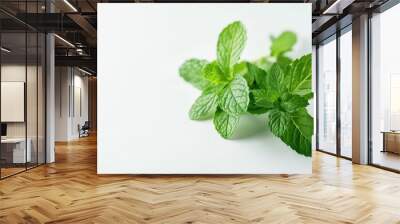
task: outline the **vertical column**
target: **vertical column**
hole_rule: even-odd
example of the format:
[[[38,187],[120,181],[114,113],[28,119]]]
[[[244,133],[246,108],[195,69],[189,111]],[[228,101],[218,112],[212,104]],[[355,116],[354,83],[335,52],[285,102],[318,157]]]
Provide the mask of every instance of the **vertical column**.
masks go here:
[[[317,121],[316,123],[317,117],[316,107],[317,105],[316,91],[317,87],[316,82],[317,76],[316,78],[317,70],[316,72],[317,64],[317,48],[314,44],[312,47],[312,88],[314,93],[314,97],[311,104],[310,109],[314,118],[314,124],[313,122],[314,128],[314,129],[312,141],[312,150],[318,149],[317,148],[316,141],[317,125]]]
[[[46,163],[51,163],[55,161],[55,146],[54,142],[55,130],[55,45],[54,36],[51,32],[46,35]],[[54,7],[51,1],[46,1],[46,12],[54,12]]]
[[[340,40],[341,32],[339,29],[336,33],[336,154],[337,156],[341,156],[341,90],[340,86],[341,82],[341,58],[340,60],[341,55],[340,48],[341,50],[340,44]]]
[[[352,62],[353,65],[352,70],[353,75],[352,82],[352,93],[353,97],[352,102],[352,159],[354,163],[363,164],[368,164],[368,88],[368,62],[369,64],[368,55],[368,15],[361,15],[360,17],[353,19],[352,30],[353,28],[352,43],[352,51],[353,49]]]

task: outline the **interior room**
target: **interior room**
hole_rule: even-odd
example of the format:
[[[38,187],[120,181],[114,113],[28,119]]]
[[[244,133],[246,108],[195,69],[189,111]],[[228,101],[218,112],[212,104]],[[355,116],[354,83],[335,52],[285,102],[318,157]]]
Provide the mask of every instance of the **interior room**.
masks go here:
[[[114,0],[0,0],[0,223],[300,223],[400,223],[400,82],[399,43],[400,4],[399,0],[254,0],[214,1]],[[308,12],[303,29],[299,28],[295,14],[271,9],[270,4]],[[256,132],[249,128],[230,139],[231,129],[248,124],[258,127]],[[227,7],[257,10],[265,8],[267,12],[231,14]],[[151,73],[158,70],[158,82],[150,82]],[[264,19],[278,12],[280,21]],[[304,78],[296,88],[292,88],[298,77]],[[169,11],[164,9],[173,6],[182,11]],[[104,169],[104,165],[112,164],[116,169]],[[185,47],[173,48],[171,42]],[[150,167],[153,172],[139,168]],[[223,100],[221,96],[237,100]],[[107,138],[108,144],[100,143]],[[125,82],[119,77],[128,77]],[[197,110],[198,103],[204,106]],[[166,164],[173,168],[167,171]]]
[[[2,136],[0,148],[1,148],[1,179],[37,166],[45,162],[45,76],[44,72],[45,56],[44,49],[45,41],[45,35],[32,29],[25,32],[9,32],[1,34],[1,42],[2,46],[1,59],[1,131]]]

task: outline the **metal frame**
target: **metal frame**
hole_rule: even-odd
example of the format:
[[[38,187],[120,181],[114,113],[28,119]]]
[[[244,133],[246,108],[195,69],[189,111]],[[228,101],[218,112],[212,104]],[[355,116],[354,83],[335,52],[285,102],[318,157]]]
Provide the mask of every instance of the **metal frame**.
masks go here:
[[[341,55],[340,49],[341,43],[341,39],[340,41],[341,34],[340,30],[337,30],[336,33],[336,153],[340,158],[341,154],[341,103],[341,91],[340,87],[341,83]]]
[[[337,127],[336,134],[337,132],[336,141],[336,154],[324,150],[319,148],[319,102],[319,55],[318,51],[319,47],[319,43],[326,41],[331,38],[334,34],[325,38],[316,45],[316,114],[316,145],[317,149],[316,150],[327,154],[346,159],[351,160],[352,159],[341,154],[340,140],[341,127],[340,120],[340,77],[341,73],[340,62],[340,37],[344,34],[342,31],[346,30],[348,26],[351,26],[351,22],[349,25],[339,30],[340,27],[337,27],[336,38],[335,36],[337,50],[336,51],[337,56],[336,67],[337,71],[336,90],[336,117]],[[372,9],[368,11],[368,29],[367,33],[368,49],[367,63],[368,69],[367,68],[368,90],[368,106],[368,125],[367,123],[368,131],[368,165],[396,173],[400,173],[400,170],[399,170],[373,163],[372,121],[372,84],[371,86],[372,78],[372,56],[373,52],[372,47],[372,30],[371,21],[373,13],[381,13],[391,8],[400,3],[400,0],[389,0],[384,4],[377,8]]]
[[[367,162],[368,164],[372,164],[372,155],[373,151],[372,146],[372,112],[371,114],[372,108],[372,102],[371,104],[372,99],[371,95],[372,91],[372,84],[371,80],[372,66],[371,62],[372,52],[372,43],[371,38],[372,40],[371,25],[372,14],[370,11],[368,14],[368,22],[367,20],[368,25],[367,46],[368,44],[367,62],[368,66],[367,73],[367,79],[368,87],[367,94],[368,92],[367,99],[367,109],[368,107],[367,116],[368,122],[367,127],[368,137],[368,155]]]
[[[353,24],[350,24],[342,28],[337,25],[337,32],[321,41],[320,43],[334,41],[336,41],[336,101],[336,152],[334,153],[319,148],[319,121],[320,123],[319,116],[319,55],[318,51],[319,47],[319,43],[316,48],[316,108],[316,150],[324,153],[342,158],[349,160],[352,160],[352,158],[342,155],[341,144],[341,119],[340,115],[341,109],[340,107],[341,99],[340,95],[341,91],[340,87],[341,81],[341,72],[340,41],[340,37],[347,32],[352,30],[348,28]]]
[[[374,163],[373,158],[373,151],[372,128],[372,95],[373,91],[372,84],[372,57],[373,53],[372,42],[372,23],[373,13],[382,13],[400,3],[400,0],[389,0],[384,4],[377,8],[368,12],[368,19],[367,24],[368,22],[367,39],[368,50],[367,59],[368,67],[367,71],[368,89],[368,106],[367,104],[368,109],[367,113],[368,118],[368,122],[367,126],[368,130],[368,165],[396,173],[400,173],[400,170]]]

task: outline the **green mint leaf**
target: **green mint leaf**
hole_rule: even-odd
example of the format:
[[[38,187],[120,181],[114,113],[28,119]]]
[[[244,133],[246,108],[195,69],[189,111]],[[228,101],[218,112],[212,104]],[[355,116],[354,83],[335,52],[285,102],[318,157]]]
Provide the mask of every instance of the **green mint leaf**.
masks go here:
[[[287,69],[287,73],[285,79],[286,85],[288,89],[289,92],[293,94],[303,95],[310,94],[311,92],[312,81],[312,77],[311,54],[309,54],[293,61],[289,68]]]
[[[287,70],[285,69],[292,63],[292,59],[283,55],[281,55],[277,57],[277,59],[276,63],[278,63],[283,70]]]
[[[248,62],[244,61],[234,65],[234,74],[237,75],[241,75],[245,78],[247,82],[249,87],[251,87],[255,81],[255,78],[253,74],[249,73],[248,68]]]
[[[312,99],[314,95],[314,94],[311,89],[310,89],[309,93],[304,94],[303,97],[308,100]]]
[[[234,65],[233,70],[234,75],[243,75],[247,73],[247,62],[243,61]]]
[[[270,69],[267,76],[266,87],[268,89],[279,94],[283,94],[286,90],[285,81],[285,75],[279,64],[275,63]]]
[[[260,68],[256,65],[251,63],[247,63],[247,70],[249,75],[254,77],[254,79],[256,83],[259,88],[266,88],[266,84],[267,72],[264,70]]]
[[[189,115],[190,119],[195,120],[202,120],[207,119],[213,116],[216,111],[218,104],[218,95],[217,91],[207,91],[202,94],[202,95],[198,97],[192,106],[189,112]]]
[[[308,113],[306,108],[302,108],[304,109],[299,110],[294,113],[293,113],[291,117],[294,123],[297,128],[301,132],[303,136],[307,137],[311,142],[311,138],[313,134],[313,119]]]
[[[262,107],[259,106],[255,104],[253,100],[250,100],[250,101],[247,112],[249,112],[251,114],[257,114],[255,115],[263,114],[269,111],[270,109]]]
[[[292,113],[309,105],[308,100],[308,99],[304,97],[298,95],[294,95],[288,94],[290,95],[286,97],[285,101],[281,103],[281,107],[287,112]]]
[[[231,137],[233,134],[238,125],[239,121],[239,115],[233,115],[220,110],[217,110],[213,121],[215,128],[222,137],[226,139]]]
[[[230,24],[222,30],[224,31],[220,33],[217,45],[217,60],[220,67],[224,74],[231,77],[231,70],[233,67],[239,60],[247,39],[246,32],[244,25],[241,22],[237,21]]]
[[[255,82],[255,77],[251,74],[247,72],[243,75],[243,76],[245,80],[246,80],[248,85],[250,88],[254,86],[253,85]]]
[[[249,102],[249,88],[245,79],[241,76],[236,76],[234,80],[233,80],[224,88],[219,97],[218,102],[222,110],[230,114],[234,114],[238,115],[238,114],[246,112]]]
[[[284,112],[276,109],[273,109],[269,114],[269,120],[268,124],[270,128],[272,133],[277,136],[280,137],[284,134],[288,125],[290,121],[290,119],[287,113]]]
[[[275,92],[270,89],[257,89],[255,90],[251,90],[251,95],[254,100],[255,105],[256,105],[263,108],[270,109],[274,108],[275,107],[274,102],[278,99],[279,95]]]
[[[273,62],[270,61],[269,58],[265,57],[262,57],[260,58],[254,62],[255,65],[264,70],[267,71],[269,70],[273,63]]]
[[[271,55],[275,57],[277,57],[280,55],[292,50],[293,47],[297,41],[297,38],[295,33],[288,31],[281,33],[278,37],[274,38],[271,38],[272,42],[271,47]]]
[[[311,140],[313,132],[313,119],[308,113],[305,108],[300,110],[299,110],[289,116],[290,117],[290,121],[287,125],[286,129],[283,134],[280,136],[276,135],[284,142],[294,150],[298,153],[308,157],[312,156],[311,155]]]
[[[203,67],[207,64],[207,60],[194,59],[190,59],[186,61],[181,66],[179,69],[179,73],[182,78],[186,81],[190,83],[195,87],[201,90],[202,90],[207,86],[209,85],[209,82],[203,77],[202,72]]]
[[[219,84],[224,82],[228,82],[228,80],[226,76],[223,73],[218,65],[219,64],[215,61],[204,66],[203,70],[202,70],[204,78],[214,84]]]

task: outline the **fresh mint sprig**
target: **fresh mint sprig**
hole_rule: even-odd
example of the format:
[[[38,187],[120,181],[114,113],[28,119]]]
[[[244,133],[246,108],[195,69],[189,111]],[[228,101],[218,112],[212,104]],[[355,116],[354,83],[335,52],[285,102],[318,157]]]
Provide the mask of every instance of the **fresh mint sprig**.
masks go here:
[[[222,137],[229,138],[233,135],[234,131],[237,127],[239,119],[239,115],[246,112],[249,102],[249,89],[245,78],[242,76],[243,72],[244,64],[239,63],[240,57],[246,43],[247,37],[245,28],[242,23],[237,21],[230,24],[222,30],[219,36],[217,46],[217,59],[205,65],[204,60],[194,59],[190,59],[183,64],[180,69],[180,75],[195,86],[197,86],[203,91],[192,106],[189,113],[189,117],[193,120],[202,120],[211,117],[214,119],[214,124],[215,128]],[[186,68],[194,68],[192,71]]]
[[[249,71],[253,76],[258,77],[257,87],[251,90],[251,97],[252,101],[250,104],[257,108],[258,111],[268,112],[268,125],[272,133],[278,137],[284,142],[299,153],[306,156],[311,156],[311,140],[313,132],[313,119],[309,114],[306,109],[309,100],[312,96],[311,85],[311,55],[308,54],[292,62],[285,71],[281,68],[279,64],[275,63],[267,73],[253,64],[248,63]]]
[[[225,27],[219,36],[217,44],[217,59],[210,62],[198,59],[189,59],[179,69],[180,76],[185,80],[202,91],[201,95],[196,99],[189,112],[190,119],[195,120],[213,119],[214,127],[223,138],[231,138],[237,128],[241,115],[246,113],[255,114],[263,114],[267,113],[268,117],[267,125],[273,134],[278,137],[286,144],[300,154],[311,157],[311,139],[313,131],[313,119],[307,111],[308,102],[313,96],[311,88],[311,54],[306,55],[298,59],[293,60],[286,56],[287,52],[291,51],[297,40],[296,35],[288,30],[272,40],[271,51],[270,55],[254,62],[240,61],[240,56],[244,49],[247,38],[246,30],[242,22],[236,21]]]

